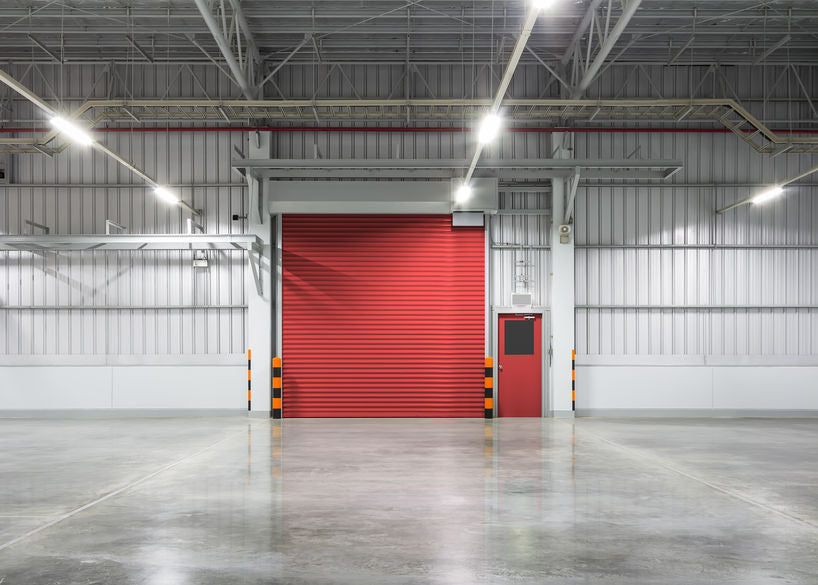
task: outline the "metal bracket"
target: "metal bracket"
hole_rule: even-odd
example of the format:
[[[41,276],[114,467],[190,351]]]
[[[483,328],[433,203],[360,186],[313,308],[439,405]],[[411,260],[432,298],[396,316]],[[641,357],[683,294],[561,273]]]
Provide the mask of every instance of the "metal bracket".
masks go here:
[[[263,202],[264,200],[262,188],[262,182],[260,178],[254,175],[250,179],[256,182],[256,198],[257,208],[259,223],[264,224],[264,208]]]
[[[263,247],[261,244],[255,243],[248,250],[248,258],[250,265],[257,292],[259,296],[263,296],[263,282],[261,272],[261,266]]]
[[[24,222],[32,228],[37,228],[42,230],[46,234],[50,234],[50,227],[46,225],[39,223],[26,219]],[[33,234],[33,229],[32,232]]]
[[[199,223],[194,222],[192,218],[187,218],[186,222],[187,224],[187,233],[191,235],[194,234],[194,231],[197,230],[204,235],[205,229],[203,225]],[[196,210],[199,211],[201,215],[201,210]]]
[[[573,216],[575,199],[579,181],[580,179],[580,168],[576,167],[572,176],[569,180],[569,193],[565,208],[565,211],[563,224],[568,225],[571,221]]]
[[[111,235],[111,229],[115,229],[120,231],[127,232],[128,227],[113,221],[114,220],[106,219],[105,223],[106,227],[106,235]]]
[[[264,224],[265,217],[264,210],[264,198],[262,190],[262,180],[256,171],[247,168],[245,176],[248,184],[249,209],[255,212],[256,216],[252,219],[261,224]]]

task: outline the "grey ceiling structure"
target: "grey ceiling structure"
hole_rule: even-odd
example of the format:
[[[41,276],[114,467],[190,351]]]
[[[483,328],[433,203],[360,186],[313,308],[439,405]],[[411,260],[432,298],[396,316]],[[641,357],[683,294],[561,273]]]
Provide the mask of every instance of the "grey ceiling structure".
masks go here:
[[[8,0],[0,6],[0,65],[15,80],[75,119],[99,132],[177,128],[317,129],[381,131],[396,128],[467,130],[496,103],[514,132],[653,126],[707,129],[734,134],[755,151],[772,157],[818,153],[818,134],[813,133],[818,114],[818,3],[812,0],[730,0],[698,2],[683,0],[558,0],[526,28],[532,0],[269,0],[192,0],[142,1]],[[67,146],[56,133],[44,130],[44,116],[14,92],[0,88],[0,153],[58,154]]]
[[[500,61],[511,51],[527,8],[525,2],[493,0],[334,0],[330,1],[270,0],[70,1],[5,0],[0,9],[0,60],[7,62],[65,63],[120,62],[166,63],[223,61],[224,47],[233,47],[236,66],[247,58],[262,61],[265,75],[287,57],[291,63],[372,63]],[[588,39],[597,35],[609,41],[608,55],[622,63],[749,64],[813,63],[818,49],[818,5],[811,0],[729,0],[698,2],[683,0],[562,0],[534,27],[524,59],[569,65],[574,57],[586,60]]]

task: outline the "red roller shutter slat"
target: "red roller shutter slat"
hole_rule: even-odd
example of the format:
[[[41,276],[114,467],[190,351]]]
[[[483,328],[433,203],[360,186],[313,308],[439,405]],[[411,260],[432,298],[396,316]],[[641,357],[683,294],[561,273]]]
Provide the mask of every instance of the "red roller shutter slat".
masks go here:
[[[283,222],[283,333],[284,417],[386,417],[483,416],[484,304],[484,236],[482,228],[452,228],[449,215],[284,215]]]

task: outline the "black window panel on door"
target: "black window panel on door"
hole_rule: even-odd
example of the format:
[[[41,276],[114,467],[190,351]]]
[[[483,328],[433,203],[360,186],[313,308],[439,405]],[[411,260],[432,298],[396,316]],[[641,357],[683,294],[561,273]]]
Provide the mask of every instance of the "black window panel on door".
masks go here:
[[[504,355],[532,355],[535,353],[534,348],[534,320],[523,320],[515,321],[505,320],[504,339]]]

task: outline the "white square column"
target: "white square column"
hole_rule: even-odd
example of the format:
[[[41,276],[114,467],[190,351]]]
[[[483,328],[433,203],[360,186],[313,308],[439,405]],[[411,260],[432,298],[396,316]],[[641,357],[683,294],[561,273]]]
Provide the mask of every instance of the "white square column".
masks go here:
[[[573,417],[572,400],[572,352],[575,348],[575,279],[574,236],[572,228],[567,243],[561,243],[560,226],[564,221],[568,180],[564,178],[553,178],[552,183],[551,280],[551,348],[550,389],[549,414],[555,417]],[[555,158],[571,158],[571,152],[561,146],[567,135],[560,133],[552,134],[555,151]]]
[[[248,190],[247,233],[258,236],[263,241],[263,252],[260,258],[254,256],[251,260],[255,265],[259,281],[258,284],[251,264],[246,272],[245,285],[247,293],[247,347],[251,352],[252,360],[251,379],[252,398],[250,415],[256,417],[269,417],[271,411],[272,349],[273,300],[276,296],[271,275],[272,243],[272,224],[264,181],[258,181],[248,174]],[[271,157],[270,133],[251,132],[249,136],[248,158],[267,159]],[[259,283],[261,287],[261,293],[257,288]]]

